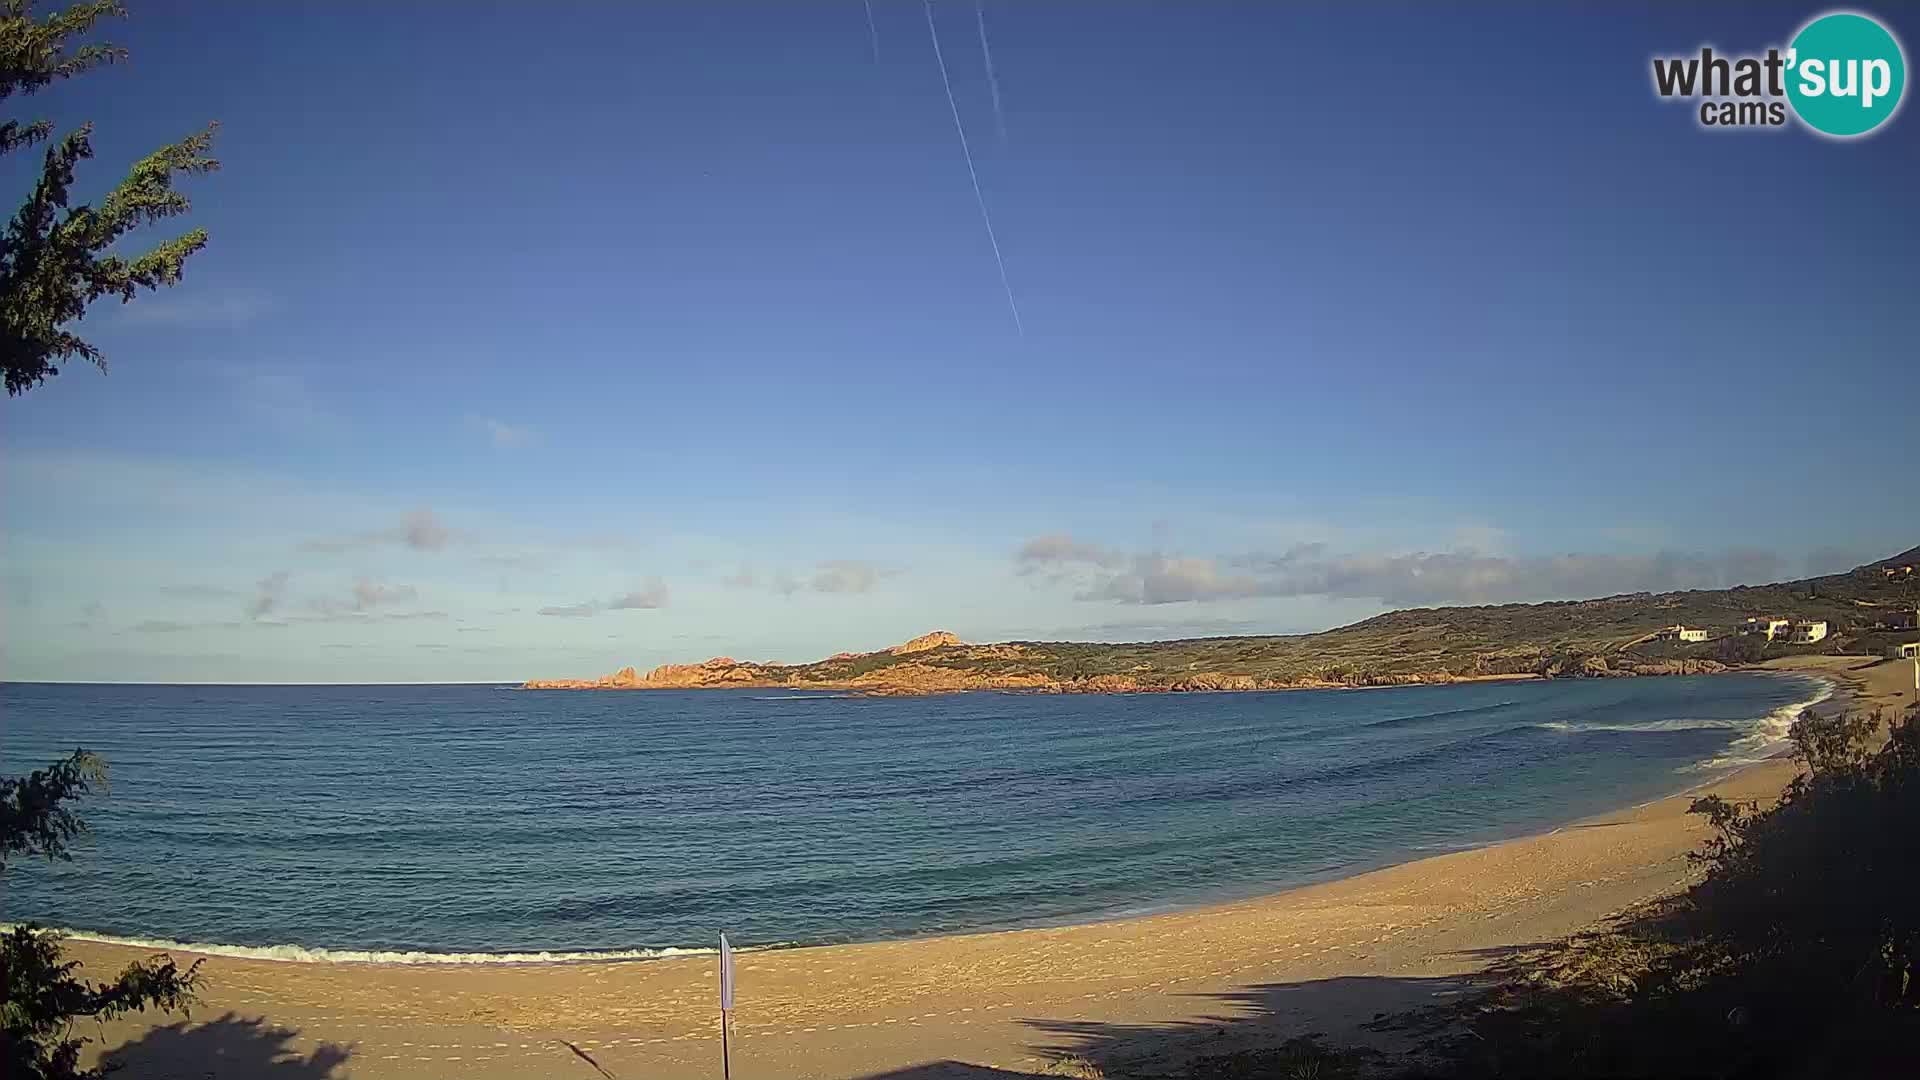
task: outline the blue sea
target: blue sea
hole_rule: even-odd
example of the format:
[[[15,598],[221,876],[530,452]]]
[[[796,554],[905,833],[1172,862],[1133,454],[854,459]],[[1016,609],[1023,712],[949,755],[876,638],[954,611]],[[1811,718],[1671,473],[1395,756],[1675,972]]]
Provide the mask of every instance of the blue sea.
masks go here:
[[[84,805],[92,830],[70,863],[9,866],[0,917],[137,940],[175,940],[291,959],[486,960],[645,955],[712,945],[720,931],[751,944],[826,943],[1078,921],[1244,896],[1536,831],[1682,790],[1776,749],[1789,721],[1827,687],[1795,676],[1718,676],[1480,684],[1345,691],[1115,696],[960,695],[888,699],[777,691],[539,692],[480,686],[166,686],[9,684],[0,687],[0,767],[14,775],[82,746],[105,756],[112,788]]]

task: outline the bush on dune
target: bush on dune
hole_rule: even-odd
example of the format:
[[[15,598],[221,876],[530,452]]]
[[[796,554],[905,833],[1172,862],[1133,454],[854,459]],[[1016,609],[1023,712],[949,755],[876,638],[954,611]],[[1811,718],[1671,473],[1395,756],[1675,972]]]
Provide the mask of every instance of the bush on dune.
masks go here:
[[[1424,1075],[1563,1077],[1747,1077],[1912,1076],[1920,1059],[1920,709],[1914,709],[1876,747],[1879,715],[1806,713],[1791,731],[1797,757],[1806,769],[1770,808],[1707,796],[1690,808],[1708,819],[1714,834],[1693,859],[1706,873],[1689,892],[1637,911],[1612,928],[1505,959],[1490,972],[1492,990],[1436,1018],[1435,1063],[1420,1070]]]

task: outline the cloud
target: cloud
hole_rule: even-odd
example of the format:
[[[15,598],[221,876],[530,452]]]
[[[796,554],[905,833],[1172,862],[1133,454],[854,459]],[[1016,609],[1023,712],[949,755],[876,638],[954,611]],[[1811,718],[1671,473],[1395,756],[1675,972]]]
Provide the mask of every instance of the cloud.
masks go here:
[[[296,621],[365,621],[380,608],[410,603],[418,599],[418,590],[410,585],[395,585],[361,576],[351,585],[345,598],[321,597],[310,600],[308,606],[315,615],[295,617]],[[383,612],[378,614],[381,621],[409,618],[444,617],[444,613],[408,612]]]
[[[607,602],[606,607],[610,610],[638,610],[663,608],[667,606],[668,594],[666,586],[657,578],[641,589],[627,592]]]
[[[354,610],[366,611],[376,607],[414,601],[417,597],[417,590],[412,586],[403,585],[395,586],[362,578],[356,581],[352,589]]]
[[[404,546],[417,551],[437,551],[445,549],[454,539],[454,534],[434,512],[427,508],[408,513],[395,527],[351,535],[305,541],[298,547],[304,552],[336,553],[392,545]]]
[[[1115,567],[1126,564],[1127,558],[1124,553],[1079,541],[1066,534],[1049,534],[1029,540],[1016,553],[1016,563],[1026,572],[1068,564],[1083,564]],[[1155,523],[1157,532],[1161,523]]]
[[[1103,575],[1093,586],[1082,590],[1079,598],[1112,600],[1125,603],[1158,604],[1225,599],[1262,595],[1262,583],[1249,575],[1224,572],[1213,559],[1152,554],[1136,557],[1129,571]]]
[[[1397,555],[1243,557],[1235,561],[1253,571],[1265,595],[1307,595],[1375,599],[1394,606],[1427,606],[1584,598],[1640,592],[1661,592],[1762,583],[1780,578],[1786,563],[1775,553],[1750,549],[1734,549],[1718,553],[1665,552],[1649,555],[1574,554],[1528,557],[1487,556],[1472,552],[1424,553]]]
[[[1776,553],[1753,549],[1732,549],[1718,553],[1669,552],[1650,555],[1575,554],[1525,557],[1489,555],[1473,550],[1391,555],[1330,553],[1325,544],[1300,544],[1277,553],[1257,552],[1228,557],[1206,557],[1158,552],[1139,553],[1116,560],[1112,550],[1054,535],[1028,542],[1015,557],[1021,573],[1041,564],[1053,571],[1048,579],[1072,581],[1078,599],[1144,605],[1275,597],[1317,597],[1375,601],[1395,607],[1524,602],[1750,584],[1779,579],[1785,563]],[[1481,531],[1476,538],[1493,538],[1493,531]]]
[[[839,594],[868,593],[878,582],[891,575],[892,571],[872,563],[858,560],[829,560],[817,564],[815,572],[807,586],[817,592]]]
[[[537,613],[546,616],[575,618],[590,617],[602,611],[651,610],[665,608],[668,603],[668,590],[663,581],[654,577],[643,587],[626,592],[604,601],[589,601],[577,604],[552,606],[540,608]]]
[[[1047,640],[1096,641],[1138,641],[1201,637],[1234,636],[1263,632],[1271,634],[1270,624],[1255,619],[1213,618],[1155,619],[1113,621],[1057,628],[1044,635]]]
[[[511,424],[492,417],[470,414],[467,418],[468,425],[483,430],[495,448],[508,449],[525,447],[536,441],[537,433],[530,427]]]
[[[273,612],[283,598],[290,576],[289,572],[282,570],[274,573],[257,583],[255,596],[247,607],[247,616],[252,619],[259,619]]]
[[[423,551],[437,551],[446,547],[451,536],[450,532],[430,510],[421,510],[409,514],[404,520],[399,531],[399,538],[407,547]]]

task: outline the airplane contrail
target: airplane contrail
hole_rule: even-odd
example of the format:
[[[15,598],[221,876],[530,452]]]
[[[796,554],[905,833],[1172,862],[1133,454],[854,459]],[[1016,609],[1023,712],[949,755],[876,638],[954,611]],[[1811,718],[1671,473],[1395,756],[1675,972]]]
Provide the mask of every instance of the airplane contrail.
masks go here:
[[[878,36],[873,13],[872,0],[863,0],[870,39],[873,61],[877,64],[879,56]]]
[[[976,0],[976,16],[978,31],[999,139],[1003,146],[1006,141],[1006,128],[1002,109],[1000,92],[984,19],[984,0]]]
[[[984,196],[979,181],[970,147],[953,92],[950,79],[938,38],[931,0],[923,0],[929,31],[953,120],[963,151],[976,200],[994,255],[1008,303],[1018,333],[1024,338],[1024,328]]]

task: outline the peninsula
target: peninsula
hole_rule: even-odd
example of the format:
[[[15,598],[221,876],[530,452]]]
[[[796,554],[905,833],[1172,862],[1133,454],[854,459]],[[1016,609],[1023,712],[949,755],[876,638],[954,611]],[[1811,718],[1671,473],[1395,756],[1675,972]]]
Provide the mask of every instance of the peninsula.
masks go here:
[[[1423,684],[1499,678],[1556,678],[1708,673],[1781,656],[1842,651],[1873,651],[1917,637],[1916,602],[1920,600],[1920,547],[1848,572],[1769,585],[1662,593],[1641,593],[1578,601],[1399,610],[1317,634],[1223,637],[1139,643],[1009,642],[973,644],[940,630],[882,650],[839,654],[804,665],[743,661],[722,655],[699,663],[662,665],[642,675],[632,666],[599,678],[530,680],[526,690],[625,690],[754,687],[845,691],[872,694],[917,694],[980,690],[1080,693],[1258,690]],[[1797,643],[1774,626],[1821,626],[1817,640]]]

